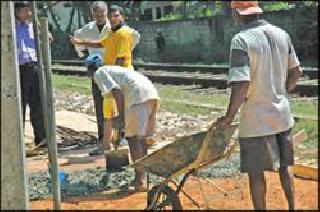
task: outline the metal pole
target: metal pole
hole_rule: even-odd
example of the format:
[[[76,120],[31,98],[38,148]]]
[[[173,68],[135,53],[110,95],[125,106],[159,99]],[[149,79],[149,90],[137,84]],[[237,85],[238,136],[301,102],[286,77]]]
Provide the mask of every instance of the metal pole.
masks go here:
[[[19,67],[17,61],[15,26],[15,21],[13,1],[1,1],[1,198],[1,210],[25,210],[29,208],[27,178],[26,170],[25,153],[22,120],[21,96],[20,87],[20,76]]]
[[[49,114],[46,112],[48,112],[46,104],[47,89],[46,89],[44,68],[43,67],[43,61],[41,51],[41,43],[39,33],[39,29],[36,5],[36,1],[32,1],[32,7],[34,35],[35,45],[36,45],[37,59],[39,70],[38,75],[41,104],[43,112],[43,119],[46,136],[47,139],[48,127],[48,122],[46,114]]]
[[[61,210],[61,199],[60,182],[58,169],[57,156],[56,130],[55,119],[55,112],[52,88],[52,81],[51,77],[52,73],[51,66],[51,54],[49,42],[48,29],[48,23],[46,18],[42,17],[40,19],[40,30],[42,41],[42,45],[43,61],[47,94],[46,102],[47,106],[48,114],[47,112],[48,120],[48,128],[47,133],[48,131],[47,137],[49,152],[49,158],[50,170],[53,192],[54,210]]]

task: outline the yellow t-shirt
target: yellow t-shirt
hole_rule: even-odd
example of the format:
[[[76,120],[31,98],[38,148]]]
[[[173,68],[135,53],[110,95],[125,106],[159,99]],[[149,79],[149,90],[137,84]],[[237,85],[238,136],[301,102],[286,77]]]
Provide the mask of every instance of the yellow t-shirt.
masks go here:
[[[132,33],[125,27],[123,27],[118,30],[114,32],[112,31],[110,34],[100,40],[105,50],[104,59],[104,65],[115,65],[117,57],[118,58],[124,58],[124,67],[128,68],[133,69],[132,62],[132,55],[131,48],[133,44],[133,40]]]

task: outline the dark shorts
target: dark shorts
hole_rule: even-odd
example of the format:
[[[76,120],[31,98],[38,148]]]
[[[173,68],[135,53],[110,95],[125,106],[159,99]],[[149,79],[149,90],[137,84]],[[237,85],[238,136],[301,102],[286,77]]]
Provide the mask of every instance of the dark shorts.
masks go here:
[[[294,163],[294,157],[293,142],[291,134],[291,128],[289,130],[273,135],[259,137],[239,138],[240,146],[240,161],[241,159],[240,167],[240,171],[243,172],[270,171],[272,171],[282,167],[292,166]]]

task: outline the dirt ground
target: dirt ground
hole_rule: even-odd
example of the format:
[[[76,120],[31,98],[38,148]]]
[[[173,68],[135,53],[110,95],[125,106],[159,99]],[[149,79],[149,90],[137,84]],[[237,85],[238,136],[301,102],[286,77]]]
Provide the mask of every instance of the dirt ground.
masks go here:
[[[203,209],[207,208],[214,209],[253,209],[250,196],[247,175],[242,175],[240,181],[240,189],[234,189],[237,186],[235,178],[222,178],[211,180],[215,185],[229,192],[234,191],[231,195],[224,196],[222,192],[207,182],[203,182],[203,192],[201,191],[199,181],[194,177],[190,177],[185,185],[184,190],[198,202]],[[73,197],[62,201],[62,209],[145,209],[147,196],[146,192],[140,193],[134,193],[111,191],[85,197]],[[296,209],[318,209],[318,182],[295,178]],[[60,111],[56,113],[57,125],[70,127],[76,130],[94,131],[96,127],[94,117],[84,115],[80,117],[78,113],[72,114],[73,112]],[[279,178],[277,173],[266,173],[267,183],[267,209],[287,209],[287,205],[284,194],[281,188]],[[28,173],[47,170],[46,157],[41,158],[27,158],[27,167]],[[61,169],[68,171],[74,171],[87,168],[101,167],[105,166],[103,157],[97,157],[96,162],[87,164],[74,164],[71,166],[62,166]],[[52,199],[46,199],[48,200],[30,201],[30,209],[53,209]],[[198,209],[195,205],[182,194],[180,194],[183,209]],[[33,135],[29,121],[26,122],[26,143],[31,143]],[[202,193],[206,194],[208,205],[205,202]],[[78,119],[70,121],[72,115]],[[243,193],[243,198],[241,198],[241,190]]]
[[[249,189],[248,180],[246,176],[241,176],[240,181],[240,189],[235,190],[236,182],[237,182],[236,178],[224,178],[212,180],[215,185],[230,193],[226,196],[210,183],[202,181],[203,191],[206,195],[209,206],[207,207],[201,191],[199,181],[194,177],[190,177],[185,185],[184,190],[198,202],[202,209],[210,208],[211,209],[253,209],[250,196]],[[145,209],[147,196],[146,192],[138,193],[119,192],[115,191],[84,197],[73,197],[63,201],[62,204],[62,209]],[[318,209],[318,182],[295,178],[295,184],[296,206],[297,209]],[[281,189],[279,178],[277,173],[266,173],[267,185],[267,209],[287,209],[287,205],[284,194]],[[36,201],[30,201],[30,209],[52,209],[52,199]],[[182,194],[180,194],[183,209],[198,209],[195,205]],[[243,199],[241,199],[241,190],[243,193]]]

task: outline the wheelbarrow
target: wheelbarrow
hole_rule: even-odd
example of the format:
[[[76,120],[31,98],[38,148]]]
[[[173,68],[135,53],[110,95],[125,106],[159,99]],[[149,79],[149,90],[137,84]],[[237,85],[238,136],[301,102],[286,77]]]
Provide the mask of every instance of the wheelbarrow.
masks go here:
[[[215,121],[209,129],[209,130],[188,136],[182,137],[162,148],[140,159],[131,165],[132,167],[142,171],[142,170],[147,172],[147,186],[148,190],[147,203],[147,210],[162,209],[182,210],[181,202],[179,198],[179,193],[181,192],[191,200],[196,205],[200,208],[200,206],[182,189],[188,177],[197,170],[205,167],[229,156],[236,145],[233,136],[237,126],[233,124],[225,130],[217,130]],[[149,191],[149,173],[165,178],[162,182],[154,186]],[[167,184],[172,182],[176,188],[175,190]],[[178,184],[174,179],[182,177]]]

